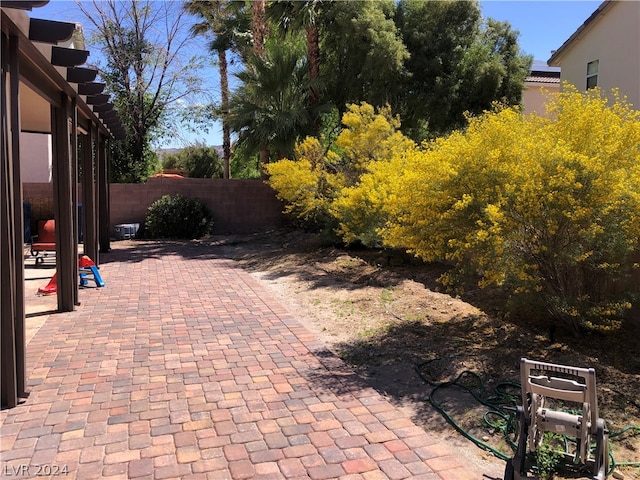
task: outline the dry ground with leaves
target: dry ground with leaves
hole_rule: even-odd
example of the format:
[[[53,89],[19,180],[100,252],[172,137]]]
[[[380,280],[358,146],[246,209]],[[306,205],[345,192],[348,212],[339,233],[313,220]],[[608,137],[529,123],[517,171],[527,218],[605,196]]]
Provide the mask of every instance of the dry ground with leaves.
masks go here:
[[[463,371],[475,372],[488,395],[499,382],[517,382],[520,357],[562,364],[596,368],[600,414],[613,432],[629,425],[640,425],[640,322],[628,325],[616,335],[585,334],[580,339],[558,328],[550,340],[548,329],[531,318],[506,318],[499,312],[504,298],[497,290],[472,290],[458,298],[445,293],[436,281],[445,268],[441,265],[424,264],[405,254],[380,250],[348,250],[324,241],[317,236],[296,231],[275,231],[262,235],[213,237],[206,240],[251,273],[330,349],[348,363],[391,401],[425,428],[446,438],[456,450],[481,467],[486,478],[502,478],[504,462],[474,445],[453,429],[430,403],[429,395],[436,384],[453,380]],[[461,389],[449,388],[434,396],[468,432],[505,453],[512,454],[499,432],[483,423],[482,417],[487,408]],[[616,461],[640,461],[640,435],[622,435],[612,443]],[[640,468],[621,469],[625,479],[640,479]]]

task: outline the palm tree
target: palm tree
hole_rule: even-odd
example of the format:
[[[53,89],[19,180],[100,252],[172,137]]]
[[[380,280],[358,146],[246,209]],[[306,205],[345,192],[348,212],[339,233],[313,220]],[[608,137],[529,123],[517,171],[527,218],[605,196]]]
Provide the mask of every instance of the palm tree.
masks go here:
[[[231,101],[230,124],[233,130],[239,133],[238,142],[246,147],[248,152],[260,152],[260,161],[261,177],[266,178],[266,165],[272,155],[279,159],[291,154],[296,139],[312,132],[317,107],[309,108],[309,96],[313,82],[308,75],[308,67],[304,53],[304,44],[291,38],[286,41],[267,41],[265,45],[264,58],[252,57],[246,70],[236,75],[242,84],[234,94]]]
[[[186,10],[201,17],[203,21],[193,25],[192,31],[197,34],[213,33],[214,37],[210,44],[210,49],[217,54],[220,78],[221,96],[221,102],[220,117],[222,121],[223,139],[223,159],[224,171],[223,176],[226,180],[230,177],[231,140],[230,129],[228,118],[230,94],[228,74],[228,68],[227,51],[243,49],[236,37],[235,33],[240,30],[238,26],[242,24],[242,10],[237,8],[240,2],[232,2],[228,0],[190,0],[185,3]]]
[[[264,55],[265,45],[265,38],[268,34],[268,28],[265,13],[265,0],[250,0],[252,13],[252,33],[254,49],[254,53],[257,57],[261,57]]]
[[[309,70],[309,76],[316,84],[319,77],[321,56],[320,51],[319,28],[318,26],[321,6],[324,0],[306,0],[302,1],[276,0],[269,5],[268,10],[268,16],[278,24],[286,35],[291,30],[299,30],[304,29],[306,33],[307,55]],[[311,105],[315,105],[320,101],[319,92],[316,87],[312,87],[309,99]]]

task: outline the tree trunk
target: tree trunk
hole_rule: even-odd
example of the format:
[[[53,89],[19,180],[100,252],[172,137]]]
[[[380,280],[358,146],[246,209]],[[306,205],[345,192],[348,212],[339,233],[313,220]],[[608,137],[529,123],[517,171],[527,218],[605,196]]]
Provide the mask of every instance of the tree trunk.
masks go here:
[[[320,72],[320,58],[319,35],[317,24],[313,23],[306,28],[307,38],[307,53],[309,64],[309,73],[311,84],[309,98],[309,106],[314,107],[318,105],[320,98],[318,87],[316,83]],[[319,137],[321,129],[320,117],[315,118],[313,127],[315,136]]]
[[[259,155],[259,163],[260,173],[261,179],[266,180],[268,177],[267,168],[266,168],[269,162],[270,154],[268,147],[261,147]]]
[[[219,65],[221,89],[222,109],[223,143],[223,163],[224,169],[223,178],[227,179],[231,178],[230,171],[230,158],[231,154],[230,149],[230,129],[228,121],[229,107],[229,96],[230,96],[228,80],[228,73],[226,53],[225,49],[219,49],[218,52]]]
[[[319,30],[316,24],[312,24],[307,27],[307,51],[309,62],[309,74],[312,81],[317,80],[319,76],[320,64]],[[317,90],[317,86],[313,85],[311,88],[310,103],[313,106],[319,102],[319,93]]]
[[[265,49],[264,44],[264,39],[267,32],[265,10],[265,0],[252,0],[252,30],[254,53],[258,58],[264,58]],[[260,175],[263,180],[268,177],[266,167],[269,161],[269,149],[268,145],[260,145],[259,161]]]
[[[267,33],[265,10],[265,0],[252,0],[251,4],[252,6],[252,30],[254,53],[257,56],[261,58],[264,56],[264,39]]]

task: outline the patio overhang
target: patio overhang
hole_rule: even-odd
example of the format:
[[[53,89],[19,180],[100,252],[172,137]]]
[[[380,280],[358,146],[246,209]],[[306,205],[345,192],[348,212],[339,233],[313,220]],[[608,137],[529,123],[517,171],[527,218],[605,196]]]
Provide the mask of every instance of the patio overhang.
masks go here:
[[[11,8],[26,10],[31,10],[35,7],[40,7],[45,5],[49,3],[49,0],[31,1],[8,0],[4,2],[6,7],[6,4],[11,4]]]
[[[107,95],[102,94],[104,84],[94,82],[98,71],[80,66],[88,59],[89,51],[71,48],[69,42],[77,28],[77,24],[30,18],[25,12],[48,2],[29,2],[3,1],[1,6],[2,84],[0,93],[2,102],[0,200],[0,261],[3,265],[2,274],[3,297],[0,321],[2,371],[0,377],[2,406],[13,407],[27,394],[25,382],[24,239],[21,163],[21,132],[50,134],[52,141],[53,206],[56,225],[56,248],[57,300],[59,311],[71,311],[78,305],[78,204],[83,203],[83,220],[84,252],[99,265],[99,251],[108,250],[109,211],[108,206],[107,150],[109,140],[124,133],[113,106],[109,109],[112,113],[107,123],[93,108],[109,104]],[[82,162],[82,198],[78,197],[78,162]]]
[[[75,30],[75,25],[67,22],[61,22],[42,19],[30,18],[29,41],[55,44],[69,40],[72,36]],[[9,3],[9,8],[12,8]]]

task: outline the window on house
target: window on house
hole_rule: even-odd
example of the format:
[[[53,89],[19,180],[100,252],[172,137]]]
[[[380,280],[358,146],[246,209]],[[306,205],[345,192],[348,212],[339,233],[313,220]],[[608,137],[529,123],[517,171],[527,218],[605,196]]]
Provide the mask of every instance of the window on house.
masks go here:
[[[598,76],[599,60],[595,60],[587,63],[586,87],[588,89],[595,88],[598,84]]]

